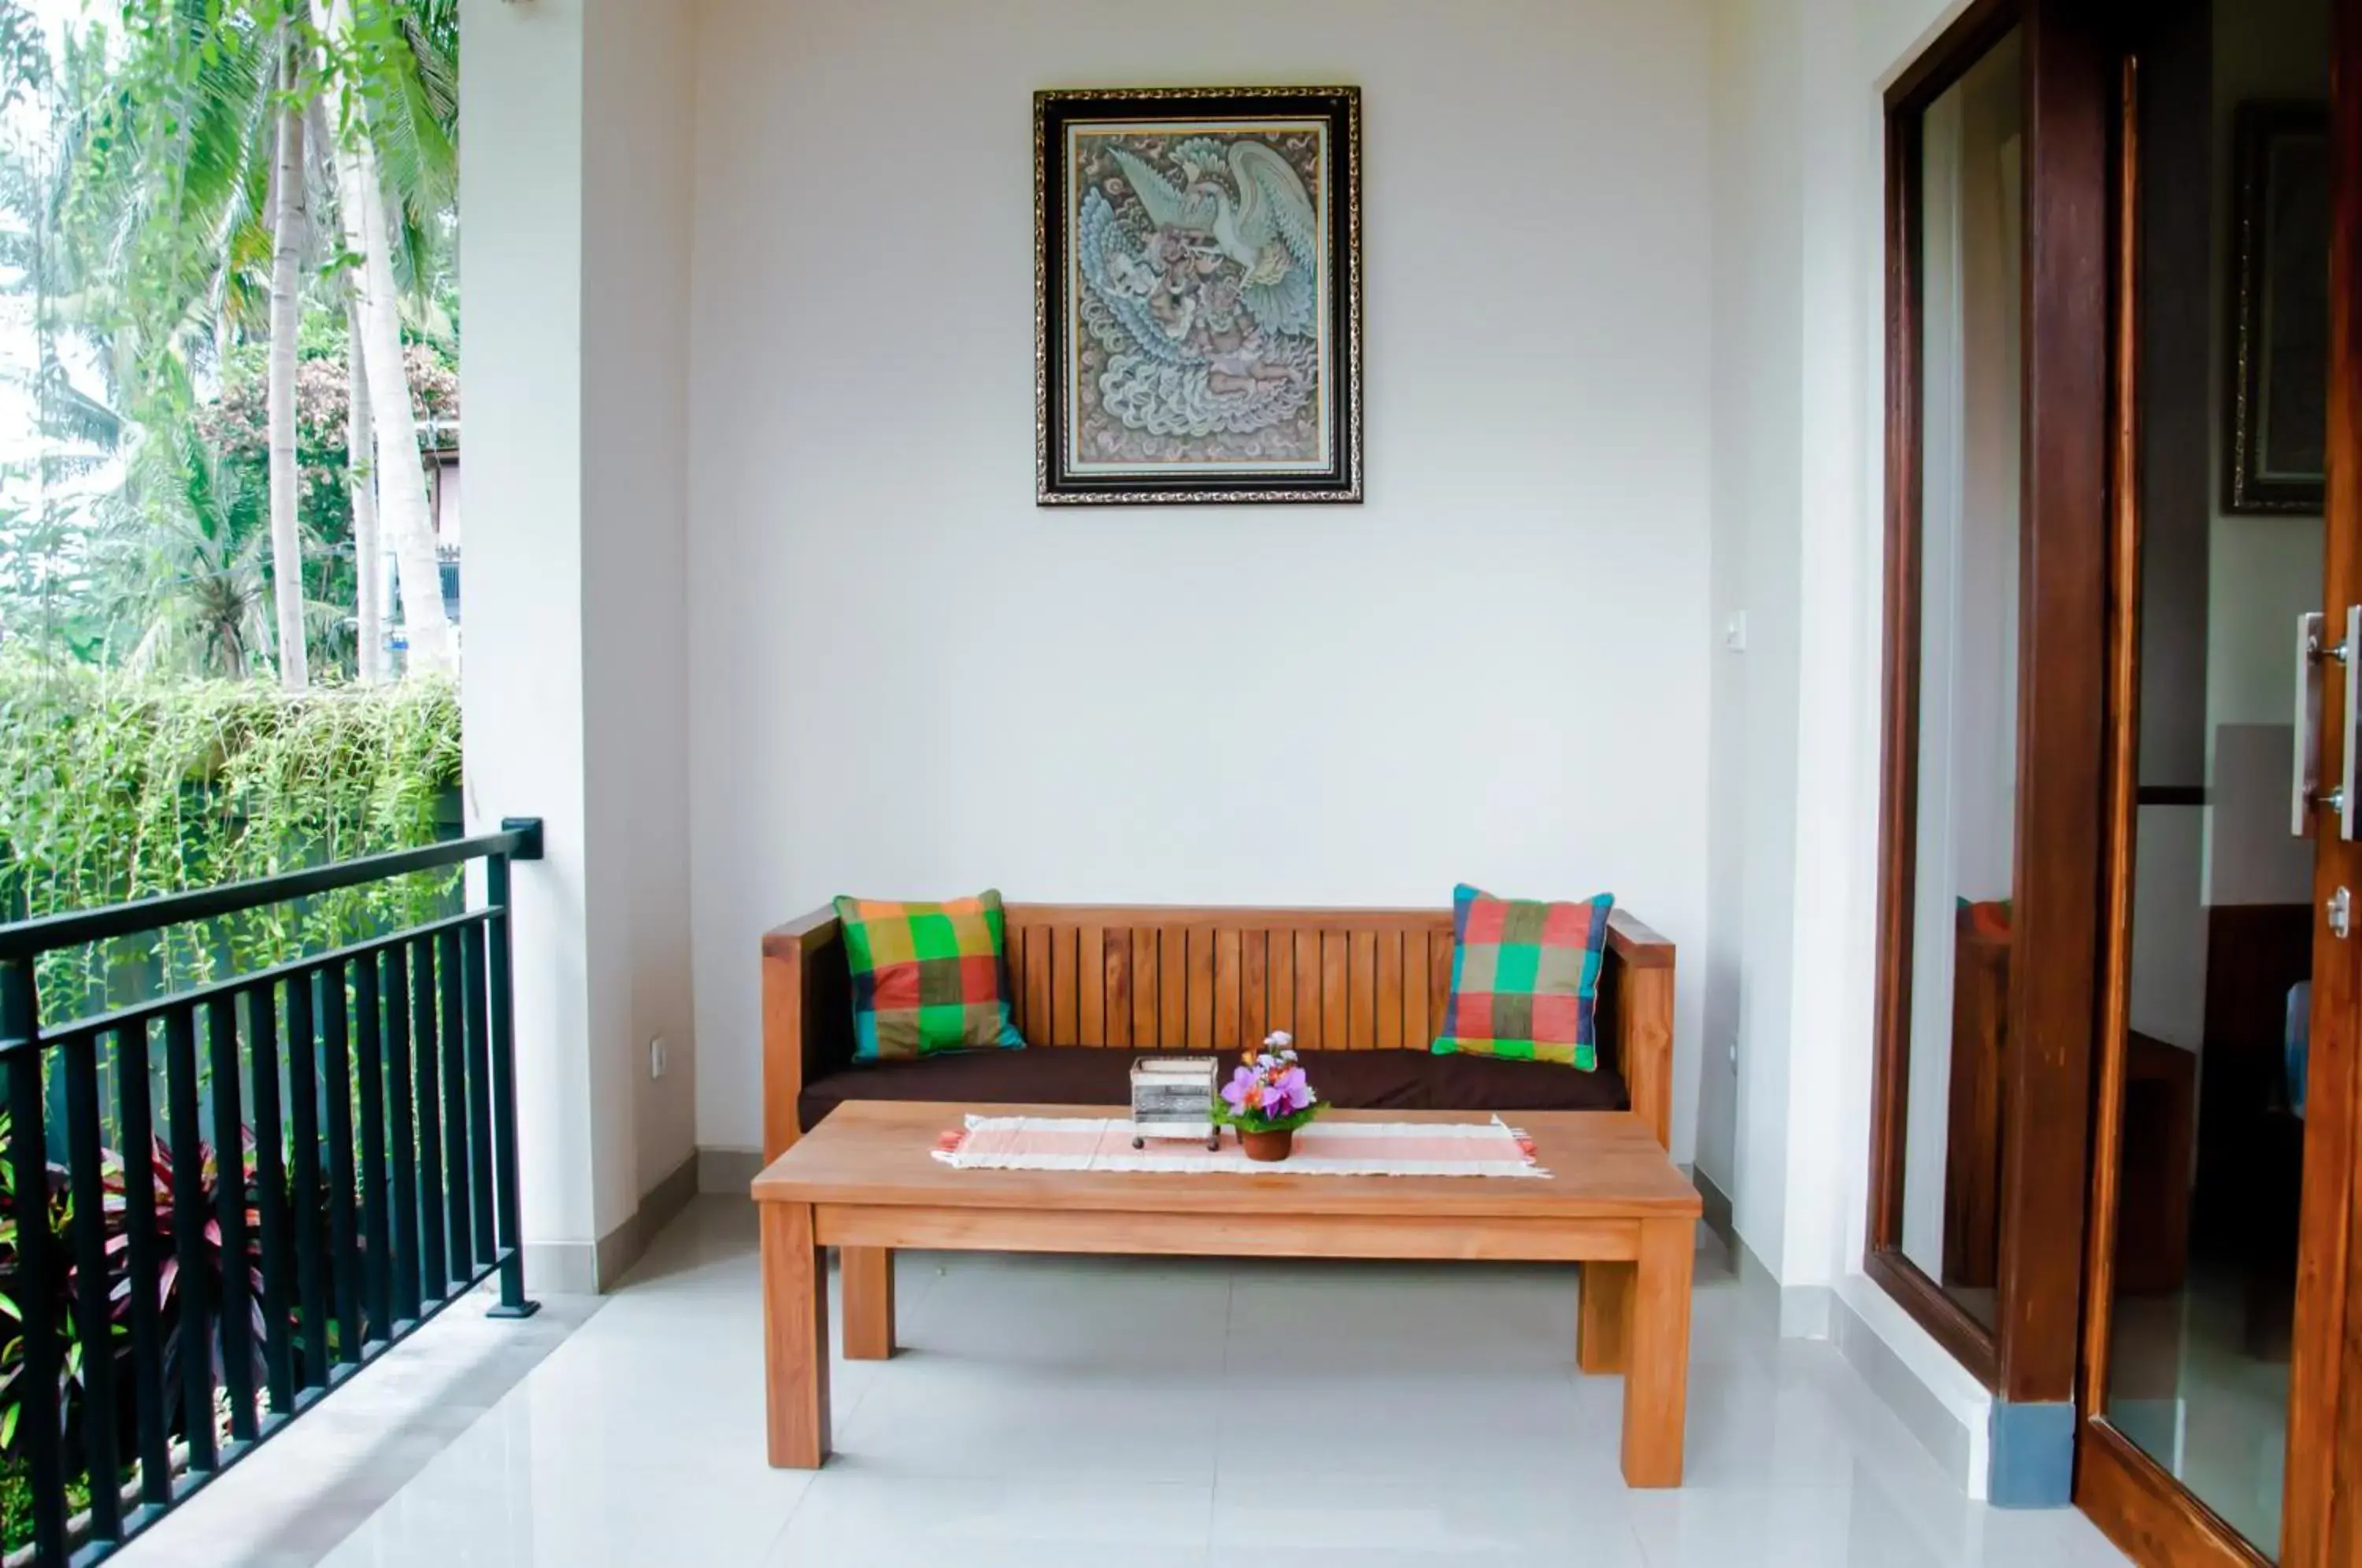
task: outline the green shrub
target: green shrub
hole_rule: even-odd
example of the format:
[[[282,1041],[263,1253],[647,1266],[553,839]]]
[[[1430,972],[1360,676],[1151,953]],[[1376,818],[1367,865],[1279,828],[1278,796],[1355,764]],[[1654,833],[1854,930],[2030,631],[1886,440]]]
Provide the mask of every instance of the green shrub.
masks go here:
[[[31,1544],[33,1532],[32,1494],[27,1463],[17,1455],[0,1456],[0,1551],[11,1553]],[[89,1493],[86,1478],[74,1474],[66,1483],[67,1502],[70,1516],[89,1507]]]
[[[445,829],[460,773],[460,721],[455,687],[423,678],[378,688],[332,688],[292,697],[263,682],[158,683],[88,668],[0,659],[0,918],[26,918],[237,881],[430,842]],[[226,972],[279,963],[447,911],[458,875],[443,871],[333,893],[141,939],[51,955],[40,969],[44,1018],[53,1022],[98,1006],[124,1004]]]

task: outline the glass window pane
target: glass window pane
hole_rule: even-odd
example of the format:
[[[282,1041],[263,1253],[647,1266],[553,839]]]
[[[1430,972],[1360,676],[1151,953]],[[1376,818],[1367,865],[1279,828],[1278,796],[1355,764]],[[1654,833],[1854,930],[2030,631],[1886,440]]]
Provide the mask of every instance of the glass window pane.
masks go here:
[[[2023,212],[2022,44],[2014,30],[1925,111],[1921,127],[1921,494],[1915,815],[1902,1251],[1979,1320],[1992,1325],[1999,1246],[2002,1101],[2007,1032],[2017,753]]]
[[[2137,294],[2141,625],[2138,766],[2121,1146],[2114,1152],[2117,1206],[2105,1418],[2263,1552],[2279,1548],[2306,1114],[2307,1021],[2313,955],[2313,842],[2290,834],[2297,617],[2325,608],[2320,491],[2327,375],[2322,322],[2329,270],[2323,103],[2328,94],[2329,0],[2173,0],[2147,19],[2142,62],[2139,263]],[[2245,267],[2235,236],[2252,238]]]

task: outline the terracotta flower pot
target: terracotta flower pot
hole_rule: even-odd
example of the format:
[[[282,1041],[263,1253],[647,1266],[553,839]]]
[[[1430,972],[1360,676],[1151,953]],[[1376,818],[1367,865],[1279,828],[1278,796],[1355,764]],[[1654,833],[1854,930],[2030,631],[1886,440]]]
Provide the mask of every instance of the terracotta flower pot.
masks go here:
[[[1267,1163],[1280,1162],[1288,1158],[1292,1151],[1293,1128],[1262,1131],[1241,1131],[1240,1137],[1243,1151],[1250,1160]]]

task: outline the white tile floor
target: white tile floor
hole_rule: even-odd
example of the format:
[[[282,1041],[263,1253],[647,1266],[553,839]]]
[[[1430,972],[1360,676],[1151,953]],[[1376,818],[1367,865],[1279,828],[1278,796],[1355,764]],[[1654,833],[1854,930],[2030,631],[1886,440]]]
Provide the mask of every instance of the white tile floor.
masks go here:
[[[1573,1371],[1574,1292],[1568,1270],[906,1255],[900,1273],[901,1354],[889,1364],[835,1364],[836,1458],[818,1475],[769,1471],[762,1459],[759,1318],[751,1206],[705,1198],[664,1234],[631,1283],[587,1318],[585,1302],[552,1306],[577,1327],[523,1375],[489,1369],[465,1387],[513,1384],[456,1434],[423,1412],[379,1448],[323,1456],[300,1428],[269,1445],[117,1559],[130,1568],[583,1564],[969,1565],[1585,1564],[1605,1568],[1950,1568],[1990,1563],[2056,1568],[2124,1562],[2078,1513],[1999,1513],[1966,1503],[1828,1345],[1776,1339],[1771,1301],[1739,1287],[1710,1240],[1700,1261],[1690,1405],[1689,1485],[1679,1492],[1629,1493],[1617,1470],[1620,1382]],[[470,1313],[432,1328],[305,1420],[314,1422],[449,1336],[518,1331]]]

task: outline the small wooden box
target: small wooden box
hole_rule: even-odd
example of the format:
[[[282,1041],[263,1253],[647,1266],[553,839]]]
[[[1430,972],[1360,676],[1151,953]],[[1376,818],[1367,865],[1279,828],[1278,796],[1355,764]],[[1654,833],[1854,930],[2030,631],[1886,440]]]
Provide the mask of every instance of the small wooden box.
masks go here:
[[[1136,1061],[1130,1076],[1133,1147],[1142,1147],[1148,1138],[1202,1140],[1209,1149],[1220,1147],[1219,1129],[1211,1118],[1220,1065],[1214,1057],[1178,1057]]]

